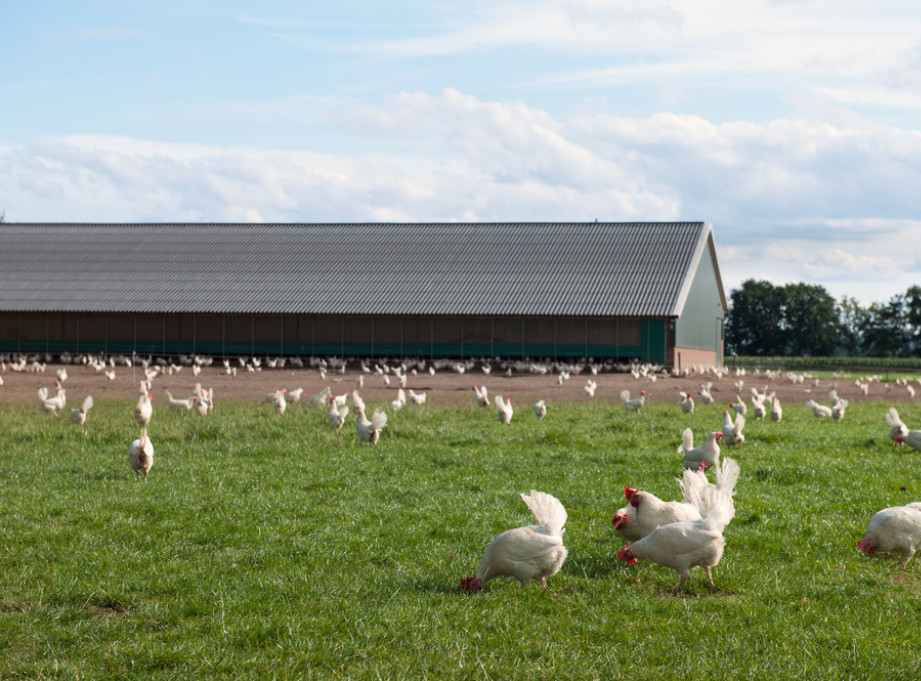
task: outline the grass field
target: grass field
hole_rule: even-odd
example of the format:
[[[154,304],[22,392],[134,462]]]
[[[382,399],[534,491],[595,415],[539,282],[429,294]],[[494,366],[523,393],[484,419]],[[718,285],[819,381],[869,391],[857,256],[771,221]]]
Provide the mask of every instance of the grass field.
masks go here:
[[[90,413],[86,437],[63,417],[45,417],[32,405],[0,407],[0,678],[430,679],[917,679],[921,673],[921,563],[897,572],[895,556],[864,556],[854,547],[875,510],[921,499],[920,452],[896,450],[887,438],[883,401],[855,404],[842,423],[819,422],[803,407],[788,404],[782,424],[749,421],[744,447],[732,453],[743,469],[723,560],[714,571],[716,590],[695,569],[684,596],[671,596],[678,573],[650,563],[622,566],[615,557],[623,541],[609,525],[627,483],[671,500],[678,497],[680,431],[691,424],[697,438],[722,423],[717,405],[684,418],[673,403],[647,406],[639,416],[607,403],[555,405],[542,423],[521,407],[509,427],[500,426],[492,409],[408,407],[392,415],[377,447],[359,446],[351,417],[339,437],[326,424],[325,412],[292,407],[282,418],[255,404],[220,404],[210,417],[156,410],[149,433],[157,451],[148,481],[137,479],[127,466],[127,444],[137,436],[130,403],[99,401]],[[484,548],[499,531],[532,522],[519,492],[550,491],[568,508],[566,563],[545,589],[495,579],[478,595],[463,594],[457,578],[474,573]],[[900,409],[906,423],[921,422],[921,409]]]

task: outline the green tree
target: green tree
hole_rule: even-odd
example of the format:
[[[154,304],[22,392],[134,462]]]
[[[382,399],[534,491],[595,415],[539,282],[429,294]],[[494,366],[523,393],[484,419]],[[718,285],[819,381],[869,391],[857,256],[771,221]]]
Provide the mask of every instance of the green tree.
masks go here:
[[[904,356],[910,352],[909,334],[906,311],[905,296],[897,295],[892,297],[888,303],[873,303],[868,310],[867,318],[861,331],[862,337],[862,349],[865,354],[876,357],[887,357]]]
[[[869,316],[869,311],[860,305],[859,301],[853,297],[849,298],[845,296],[839,302],[837,308],[840,328],[839,347],[847,356],[859,356],[862,351],[863,338],[862,333]]]
[[[787,355],[796,356],[829,356],[834,354],[838,344],[841,326],[834,299],[823,286],[801,283],[786,285],[783,289],[783,325]]]
[[[745,281],[740,289],[733,290],[730,295],[730,308],[727,315],[726,328],[726,336],[727,348],[730,353],[742,355],[780,355],[785,353],[785,345],[782,326],[784,310],[784,300],[783,289],[776,287],[768,281],[758,281],[751,279]]]

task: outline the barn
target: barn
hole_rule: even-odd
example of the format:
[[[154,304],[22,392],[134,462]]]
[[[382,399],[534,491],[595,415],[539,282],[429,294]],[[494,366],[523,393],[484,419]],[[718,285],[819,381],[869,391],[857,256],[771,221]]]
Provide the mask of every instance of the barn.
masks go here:
[[[0,231],[0,352],[252,355],[256,356],[475,357],[632,360],[675,366],[722,363],[724,314],[727,310],[711,225],[705,222],[587,223],[195,224],[3,223]]]

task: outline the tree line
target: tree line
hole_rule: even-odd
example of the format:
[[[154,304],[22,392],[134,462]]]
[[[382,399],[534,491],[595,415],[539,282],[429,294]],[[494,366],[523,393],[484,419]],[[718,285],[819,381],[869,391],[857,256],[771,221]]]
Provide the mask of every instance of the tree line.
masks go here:
[[[725,328],[726,350],[728,354],[744,356],[826,356],[921,357],[921,286],[912,286],[903,294],[897,294],[885,303],[873,303],[865,308],[854,297],[844,297],[837,302],[821,285],[798,283],[776,286],[767,281],[749,279],[731,293]]]

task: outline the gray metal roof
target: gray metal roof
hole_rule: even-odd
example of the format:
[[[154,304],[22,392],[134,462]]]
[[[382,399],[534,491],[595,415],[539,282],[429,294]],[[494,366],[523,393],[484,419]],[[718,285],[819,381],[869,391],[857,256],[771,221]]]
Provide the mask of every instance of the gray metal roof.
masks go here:
[[[655,223],[216,224],[0,224],[0,311],[35,311],[356,314],[647,316],[678,316],[704,248],[713,249],[711,226],[702,222]]]

